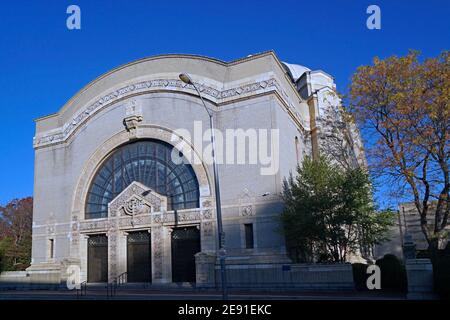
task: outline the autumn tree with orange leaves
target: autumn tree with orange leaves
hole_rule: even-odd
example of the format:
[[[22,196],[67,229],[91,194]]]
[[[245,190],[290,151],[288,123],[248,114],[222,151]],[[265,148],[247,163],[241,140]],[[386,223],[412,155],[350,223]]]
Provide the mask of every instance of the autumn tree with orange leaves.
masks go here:
[[[398,195],[412,199],[420,215],[422,231],[428,243],[432,258],[448,236],[445,229],[448,223],[449,213],[449,195],[450,187],[449,168],[450,146],[450,53],[446,50],[437,57],[420,61],[418,52],[412,51],[404,57],[393,56],[383,60],[375,58],[372,65],[359,67],[353,77],[350,89],[350,112],[369,138],[366,145],[370,169],[377,176],[387,178],[390,186]],[[433,201],[436,206],[430,206]]]
[[[0,206],[0,271],[7,270],[22,270],[29,266],[31,258],[32,226],[33,198],[31,197],[20,199],[14,199],[4,206]]]

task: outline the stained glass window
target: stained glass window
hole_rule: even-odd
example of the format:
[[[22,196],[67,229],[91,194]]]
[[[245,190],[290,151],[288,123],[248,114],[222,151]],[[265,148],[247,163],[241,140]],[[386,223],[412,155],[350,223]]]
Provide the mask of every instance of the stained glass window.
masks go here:
[[[195,208],[199,207],[199,185],[191,165],[185,163],[177,164],[170,159],[173,146],[161,141],[153,140],[142,140],[124,145],[115,150],[104,162],[95,175],[88,192],[86,206],[86,219],[107,217],[108,211],[108,204],[128,186],[133,182],[136,181],[167,197],[168,203],[168,210]]]

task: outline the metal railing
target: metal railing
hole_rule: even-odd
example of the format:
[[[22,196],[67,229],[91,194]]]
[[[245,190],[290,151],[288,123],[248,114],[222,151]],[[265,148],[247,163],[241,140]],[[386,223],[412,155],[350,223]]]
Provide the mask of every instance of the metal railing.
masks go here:
[[[116,279],[112,280],[112,281],[107,283],[107,298],[112,297],[116,294],[117,286],[117,281]]]
[[[118,285],[121,286],[119,285],[123,284],[127,283],[127,272],[125,272],[121,274],[117,277]]]
[[[107,283],[107,298],[112,297],[116,295],[117,289],[120,285],[127,283],[127,272],[124,272],[113,279],[111,282]]]
[[[76,288],[76,293],[77,299],[83,296],[86,296],[87,294],[87,281],[84,281],[80,283],[80,287],[78,288]]]

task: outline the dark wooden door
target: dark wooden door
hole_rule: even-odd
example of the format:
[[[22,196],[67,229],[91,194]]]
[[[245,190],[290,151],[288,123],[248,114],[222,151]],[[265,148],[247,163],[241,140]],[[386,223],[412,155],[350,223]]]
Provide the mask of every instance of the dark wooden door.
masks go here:
[[[108,238],[104,235],[93,235],[88,237],[88,282],[93,283],[104,282],[108,282]]]
[[[137,232],[129,232],[127,239],[127,282],[151,282],[151,239],[149,231],[139,231]]]
[[[172,282],[196,282],[195,259],[194,255],[200,251],[200,235],[199,230],[195,227],[186,227],[182,228],[177,228],[173,230],[171,243],[172,251]]]

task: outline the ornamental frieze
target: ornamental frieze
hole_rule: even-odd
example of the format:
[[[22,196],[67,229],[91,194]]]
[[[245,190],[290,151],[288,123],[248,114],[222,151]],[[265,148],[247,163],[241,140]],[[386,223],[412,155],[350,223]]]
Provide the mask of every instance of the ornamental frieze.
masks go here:
[[[81,232],[102,231],[110,231],[114,230],[118,227],[120,229],[125,229],[137,227],[145,227],[155,225],[170,225],[197,222],[204,220],[210,220],[212,217],[212,209],[203,210],[203,212],[199,209],[193,209],[178,213],[172,212],[152,213],[142,214],[130,216],[121,216],[117,218],[96,220],[97,221],[87,220],[81,221],[79,229]]]
[[[162,219],[163,223],[171,225],[172,224],[177,224],[185,222],[200,222],[202,218],[201,211],[198,209],[191,209],[193,210],[189,210],[180,212],[173,211],[164,213]]]
[[[109,225],[107,219],[103,219],[105,220],[97,221],[92,221],[88,220],[84,221],[81,221],[80,224],[79,230],[82,231],[101,230],[107,230]]]
[[[119,220],[119,228],[136,227],[149,226],[152,222],[152,217],[149,213],[149,215],[144,215],[128,217],[121,217]]]
[[[34,147],[36,148],[63,142],[83,123],[94,114],[107,107],[117,100],[125,98],[130,95],[142,94],[147,92],[161,89],[195,91],[194,86],[185,84],[180,79],[156,79],[154,80],[143,81],[135,84],[128,85],[106,94],[75,115],[72,120],[65,124],[60,128],[48,132],[42,136],[38,136],[34,138]],[[249,94],[255,94],[261,92],[272,90],[276,90],[286,101],[290,109],[294,106],[289,100],[286,93],[282,90],[279,84],[275,78],[269,79],[260,81],[220,91],[212,87],[197,83],[196,84],[200,92],[217,103],[224,102],[224,100],[231,99]]]
[[[182,213],[178,213],[178,221],[187,221],[200,220],[200,212],[184,212]]]

